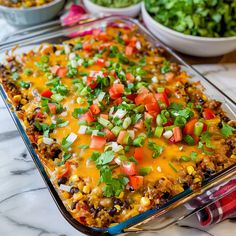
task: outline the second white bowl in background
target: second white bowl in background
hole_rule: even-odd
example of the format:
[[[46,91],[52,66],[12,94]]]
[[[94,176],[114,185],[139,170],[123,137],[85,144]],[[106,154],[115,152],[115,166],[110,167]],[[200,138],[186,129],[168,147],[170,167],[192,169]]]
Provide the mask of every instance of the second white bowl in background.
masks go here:
[[[94,3],[90,0],[85,0],[83,1],[84,5],[89,12],[94,13],[102,13],[114,15],[122,15],[132,17],[137,17],[140,12],[141,7],[141,3],[136,4],[128,7],[120,8],[112,8],[104,7]]]

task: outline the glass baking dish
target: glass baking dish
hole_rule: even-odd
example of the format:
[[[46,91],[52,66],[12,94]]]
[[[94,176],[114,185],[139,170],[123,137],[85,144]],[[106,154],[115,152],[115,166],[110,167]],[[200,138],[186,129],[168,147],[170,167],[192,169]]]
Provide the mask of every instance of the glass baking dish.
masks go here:
[[[186,218],[200,210],[204,207],[235,190],[232,188],[219,196],[215,194],[221,184],[223,184],[230,179],[236,174],[236,164],[215,175],[205,180],[202,188],[196,191],[188,189],[174,197],[159,208],[153,208],[131,218],[114,226],[107,228],[95,228],[86,226],[80,223],[71,216],[64,205],[52,183],[47,172],[36,153],[19,119],[13,110],[12,107],[2,86],[0,86],[0,93],[28,149],[39,171],[60,211],[67,221],[79,231],[89,235],[115,235],[126,234],[130,232],[135,232],[156,231],[161,230],[172,224],[176,223],[182,219]],[[134,26],[138,27],[139,32],[145,36],[153,44],[166,50],[167,57],[172,61],[176,62],[191,76],[191,80],[200,81],[205,88],[205,93],[210,97],[218,100],[222,102],[223,108],[231,119],[236,119],[236,103],[223,92],[198,72],[192,67],[186,63],[170,49],[162,43],[148,31],[136,20],[124,17],[112,16],[104,16],[103,18],[86,20],[75,25],[68,27],[63,26],[55,31],[39,34],[35,37],[31,35],[22,39],[16,43],[5,44],[0,50],[1,54],[14,48],[17,43],[18,47],[15,51],[16,54],[32,48],[43,43],[51,43],[58,44],[72,37],[96,28],[105,27],[118,22],[124,26]]]

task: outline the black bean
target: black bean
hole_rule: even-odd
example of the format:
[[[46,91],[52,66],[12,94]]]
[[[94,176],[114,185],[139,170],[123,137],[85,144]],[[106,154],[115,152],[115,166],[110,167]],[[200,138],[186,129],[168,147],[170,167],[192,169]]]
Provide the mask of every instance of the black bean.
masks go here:
[[[71,210],[74,210],[76,208],[77,202],[73,202],[71,205]]]
[[[64,177],[59,178],[58,183],[58,185],[65,184],[67,182],[67,178],[63,176]]]
[[[185,88],[188,88],[190,85],[187,81],[184,85]]]
[[[201,98],[199,98],[198,102],[202,105],[206,102]]]
[[[164,200],[165,199],[168,199],[172,196],[171,195],[169,192],[165,192],[163,195]]]
[[[131,208],[130,207],[130,203],[129,202],[125,200],[123,204],[123,207],[127,209]]]
[[[221,122],[218,123],[218,127],[220,130],[223,126]]]
[[[76,187],[72,187],[70,191],[71,194],[78,193],[79,191],[80,190]]]
[[[129,186],[129,191],[133,192],[134,190],[135,189],[131,186]]]
[[[109,215],[113,217],[116,213],[117,211],[118,210],[114,207],[112,208],[108,211]]]
[[[188,183],[184,182],[186,183],[183,183],[183,186],[184,190],[187,190],[189,187]]]
[[[123,204],[123,203],[120,199],[116,198],[114,198],[114,205],[118,205],[122,206]]]
[[[231,121],[230,120],[227,116],[223,116],[225,117],[222,117],[222,120],[225,122]]]
[[[18,104],[16,107],[16,111],[20,111],[23,105],[22,104]]]

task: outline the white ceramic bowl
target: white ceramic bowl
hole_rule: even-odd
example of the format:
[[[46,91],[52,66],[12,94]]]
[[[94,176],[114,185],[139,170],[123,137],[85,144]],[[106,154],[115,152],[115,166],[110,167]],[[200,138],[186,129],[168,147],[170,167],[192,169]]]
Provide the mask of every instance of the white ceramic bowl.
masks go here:
[[[15,26],[19,27],[23,27],[35,25],[48,21],[55,17],[57,14],[63,7],[65,3],[65,0],[54,0],[53,2],[38,7],[24,8],[13,8],[2,6],[0,6],[0,17],[1,17],[5,18],[8,23]]]
[[[165,44],[174,49],[180,52],[190,55],[204,57],[210,57],[223,55],[232,51],[236,50],[236,36],[228,37],[215,38],[205,37],[193,36],[180,33],[169,28],[159,23],[153,19],[147,11],[143,2],[142,5],[142,14],[143,20],[148,29],[158,38]]]
[[[86,8],[90,13],[102,13],[114,15],[121,15],[125,16],[136,17],[140,12],[141,7],[141,3],[138,3],[138,4],[123,8],[112,8],[104,7],[94,3],[90,0],[84,0],[84,5]]]

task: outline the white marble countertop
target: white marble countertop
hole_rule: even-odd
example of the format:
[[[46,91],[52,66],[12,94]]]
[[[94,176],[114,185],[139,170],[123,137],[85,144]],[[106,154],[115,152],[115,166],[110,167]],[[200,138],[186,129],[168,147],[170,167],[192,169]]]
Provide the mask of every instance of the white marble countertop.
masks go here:
[[[1,98],[0,101],[0,190],[0,235],[3,236],[47,236],[55,235],[62,236],[78,236],[82,234],[77,231],[63,218],[52,199],[27,150],[22,140],[19,135],[13,122]],[[234,100],[236,97],[236,64],[227,64],[223,65],[199,65],[196,67],[214,83],[221,88]],[[172,226],[159,234],[163,236],[186,236],[191,234],[191,236],[204,236],[209,235],[220,236],[222,235],[227,236],[236,235],[236,224],[232,221],[228,220],[203,230],[196,229],[197,222],[193,216],[190,222],[193,227],[188,227]],[[144,233],[145,236],[157,234]],[[0,20],[0,27],[4,24]]]

